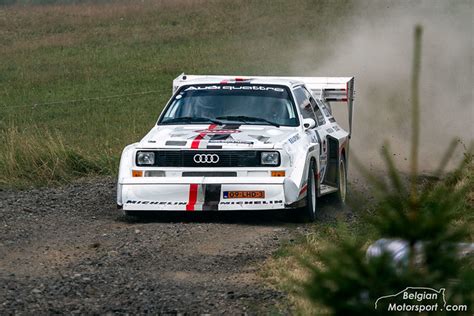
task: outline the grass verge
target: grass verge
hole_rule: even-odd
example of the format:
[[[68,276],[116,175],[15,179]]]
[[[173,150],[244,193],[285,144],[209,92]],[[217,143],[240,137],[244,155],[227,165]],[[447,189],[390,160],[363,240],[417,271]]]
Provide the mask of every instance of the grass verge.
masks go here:
[[[112,157],[105,152],[94,156],[86,155],[81,151],[66,146],[61,136],[42,131],[38,128],[34,128],[29,132],[20,132],[15,126],[7,129],[0,131],[0,139],[4,145],[4,150],[0,152],[0,186],[11,187],[23,187],[33,185],[50,185],[65,182],[75,177],[82,177],[92,175],[110,174],[116,163]]]

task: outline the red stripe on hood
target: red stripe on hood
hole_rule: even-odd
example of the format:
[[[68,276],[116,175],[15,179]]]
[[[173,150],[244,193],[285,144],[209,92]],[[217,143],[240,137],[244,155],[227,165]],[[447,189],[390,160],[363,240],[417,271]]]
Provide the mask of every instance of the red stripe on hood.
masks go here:
[[[199,133],[194,139],[191,144],[191,149],[198,149],[199,147],[200,142],[206,135],[206,133]],[[215,124],[211,124],[210,126],[209,124],[208,130],[211,130],[216,128],[218,126]]]

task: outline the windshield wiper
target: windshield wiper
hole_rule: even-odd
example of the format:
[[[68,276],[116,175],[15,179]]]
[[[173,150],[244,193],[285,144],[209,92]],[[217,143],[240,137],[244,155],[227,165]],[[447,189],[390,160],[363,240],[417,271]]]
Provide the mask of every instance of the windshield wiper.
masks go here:
[[[209,118],[197,117],[193,117],[187,116],[185,117],[178,117],[166,120],[161,122],[161,124],[165,124],[178,123],[182,122],[185,123],[198,122],[209,123],[207,122],[213,123],[219,125],[224,125],[221,121]]]
[[[218,119],[233,120],[235,120],[240,121],[245,123],[252,122],[264,122],[271,125],[278,127],[280,127],[280,124],[261,118],[245,116],[220,116],[216,118]]]

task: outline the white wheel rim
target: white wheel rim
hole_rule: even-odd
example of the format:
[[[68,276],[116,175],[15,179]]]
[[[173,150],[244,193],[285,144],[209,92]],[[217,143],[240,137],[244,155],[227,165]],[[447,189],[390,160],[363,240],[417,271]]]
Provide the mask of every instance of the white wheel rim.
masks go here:
[[[312,208],[312,212],[315,213],[316,213],[316,185],[314,173],[313,172],[313,176],[311,178],[312,183],[311,184],[311,190],[310,195],[311,193]]]
[[[345,202],[346,196],[346,180],[345,165],[343,160],[341,160],[340,167],[340,178],[339,176],[340,181],[339,186],[340,194],[342,202]]]

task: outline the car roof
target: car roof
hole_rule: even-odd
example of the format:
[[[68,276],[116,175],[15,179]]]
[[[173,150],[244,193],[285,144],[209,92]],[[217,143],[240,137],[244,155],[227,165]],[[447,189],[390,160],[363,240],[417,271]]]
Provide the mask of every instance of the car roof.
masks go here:
[[[229,80],[228,77],[224,77],[220,78],[216,76],[216,77],[191,78],[187,80],[183,80],[180,82],[180,86],[188,85],[209,84],[243,84],[241,83],[250,84],[281,85],[286,86],[290,88],[300,85],[305,84],[301,81],[291,80],[287,79],[267,78],[264,79],[260,78],[236,78],[239,80]]]

